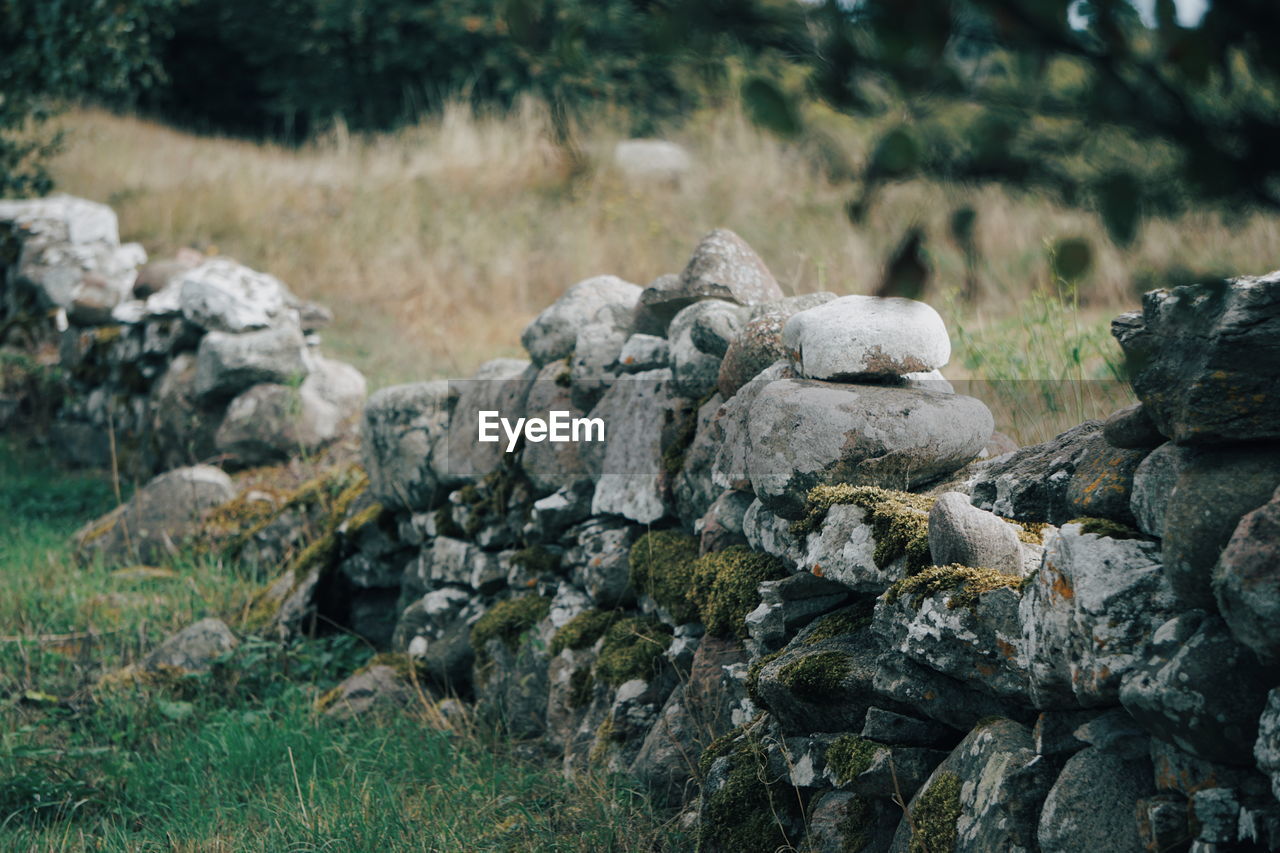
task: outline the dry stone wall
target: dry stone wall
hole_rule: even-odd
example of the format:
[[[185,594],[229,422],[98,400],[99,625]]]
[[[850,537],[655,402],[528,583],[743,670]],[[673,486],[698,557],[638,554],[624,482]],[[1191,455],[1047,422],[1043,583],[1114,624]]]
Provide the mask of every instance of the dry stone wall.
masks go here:
[[[941,318],[920,302],[823,294],[786,298],[762,260],[733,233],[716,230],[700,243],[684,270],[643,288],[607,275],[576,284],[531,322],[522,338],[530,359],[488,362],[467,382],[434,381],[382,389],[370,396],[362,417],[362,464],[254,505],[250,486],[210,468],[180,468],[146,486],[119,514],[163,546],[223,526],[221,546],[279,569],[242,630],[304,631],[319,611],[394,651],[324,699],[323,712],[345,716],[409,701],[406,672],[451,716],[462,701],[561,762],[567,775],[594,770],[632,774],[689,826],[703,851],[1220,851],[1280,848],[1280,477],[1275,410],[1280,381],[1280,275],[1154,292],[1113,328],[1130,361],[1138,404],[1007,454],[983,402],[954,392],[940,375],[951,350]],[[203,265],[181,274],[177,313],[148,319],[152,300],[124,300],[111,310],[128,340],[166,318],[201,331],[182,393],[231,419],[239,400],[282,387],[280,365],[315,367],[305,336],[301,306],[267,277]],[[605,442],[476,441],[486,410],[514,420],[559,411],[605,424]],[[94,426],[82,398],[73,395],[68,414]],[[86,552],[112,534],[87,530],[80,536]]]

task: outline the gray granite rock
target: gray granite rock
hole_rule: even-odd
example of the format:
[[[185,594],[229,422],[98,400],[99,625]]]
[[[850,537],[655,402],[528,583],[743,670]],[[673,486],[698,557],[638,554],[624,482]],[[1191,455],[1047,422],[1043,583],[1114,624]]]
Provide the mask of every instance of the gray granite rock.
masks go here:
[[[616,316],[622,316],[632,311],[641,293],[640,288],[614,276],[605,275],[587,279],[572,286],[554,303],[539,314],[523,331],[521,341],[537,367],[571,356],[580,330],[584,327],[597,322],[613,322]]]
[[[924,303],[908,299],[853,295],[845,296],[795,314],[787,322],[783,330],[783,345],[799,373],[806,378],[840,381],[899,376],[942,368],[949,361],[951,349],[945,325],[936,311]]]

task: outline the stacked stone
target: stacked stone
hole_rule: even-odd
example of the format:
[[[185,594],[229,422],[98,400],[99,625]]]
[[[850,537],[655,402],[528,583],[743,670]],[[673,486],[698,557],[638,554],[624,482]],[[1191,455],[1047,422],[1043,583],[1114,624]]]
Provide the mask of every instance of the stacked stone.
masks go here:
[[[188,249],[174,259],[150,262],[138,244],[119,245],[116,215],[103,204],[62,196],[25,202],[0,202],[0,230],[6,234],[13,262],[0,275],[5,319],[28,327],[36,340],[60,334],[59,363],[67,380],[66,401],[50,431],[53,440],[71,460],[88,465],[107,465],[113,453],[124,470],[141,475],[214,458],[234,467],[282,461],[300,453],[312,453],[351,431],[365,398],[365,380],[353,367],[322,357],[316,332],[328,319],[327,310],[298,300],[280,280],[223,258],[207,259]]]
[[[662,802],[682,808],[704,851],[861,850],[1217,851],[1280,848],[1280,670],[1276,669],[1280,514],[1276,391],[1280,386],[1280,275],[1147,294],[1143,312],[1116,320],[1140,404],[1037,445],[984,459],[992,418],[980,402],[954,394],[936,374],[950,350],[938,315],[916,302],[821,295],[786,298],[762,261],[733,233],[708,234],[683,271],[641,288],[608,275],[580,282],[534,320],[521,338],[530,358],[490,361],[470,380],[383,388],[368,401],[362,432],[369,491],[327,523],[334,536],[304,578],[284,576],[272,586],[281,610],[305,613],[310,599],[350,598],[349,624],[377,640],[394,618],[391,646],[412,658],[420,683],[441,697],[442,716],[459,695],[561,758],[569,774],[590,768],[631,772]],[[514,418],[561,410],[607,423],[605,444],[477,443],[479,410]],[[270,323],[256,330],[204,330],[191,378],[252,373],[256,363],[218,342],[280,332]],[[342,712],[368,706],[371,693],[412,696],[385,666],[344,686]],[[177,488],[161,480],[122,513],[136,527]],[[210,336],[216,357],[201,375],[198,362]],[[206,471],[211,502],[228,492]]]

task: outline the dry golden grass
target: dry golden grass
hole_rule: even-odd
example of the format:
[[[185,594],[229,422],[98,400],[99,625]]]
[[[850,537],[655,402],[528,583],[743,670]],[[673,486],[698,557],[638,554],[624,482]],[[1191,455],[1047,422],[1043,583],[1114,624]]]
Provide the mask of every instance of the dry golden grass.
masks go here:
[[[1023,351],[1033,339],[1021,317],[1031,294],[1053,291],[1045,251],[1056,238],[1084,234],[1099,248],[1093,272],[1083,287],[1079,320],[1097,341],[1106,318],[1135,304],[1134,273],[1174,265],[1259,272],[1277,267],[1280,221],[1252,216],[1227,225],[1206,214],[1147,225],[1138,245],[1125,254],[1109,246],[1092,216],[999,191],[916,181],[886,189],[865,225],[854,229],[842,213],[853,189],[829,180],[802,146],[786,144],[758,130],[731,108],[697,114],[669,135],[689,147],[697,162],[696,172],[679,186],[629,183],[608,165],[616,135],[605,121],[583,131],[589,169],[573,178],[549,137],[545,112],[529,104],[512,116],[475,115],[463,106],[393,134],[356,139],[339,129],[300,149],[191,135],[142,120],[82,109],[65,117],[70,144],[54,166],[62,190],[113,204],[126,238],[141,241],[156,256],[186,245],[227,254],[279,276],[300,294],[330,304],[338,320],[328,334],[329,350],[366,370],[375,386],[438,376],[464,377],[486,358],[519,353],[519,330],[568,286],[590,275],[613,273],[640,284],[681,268],[699,236],[713,227],[731,227],[757,249],[787,291],[866,292],[876,286],[885,259],[910,224],[924,224],[936,274],[930,298],[954,328],[965,327],[967,346]],[[953,297],[963,278],[963,255],[946,237],[950,211],[965,203],[978,211],[981,301],[965,306]],[[871,127],[818,116],[855,167],[865,155]],[[986,376],[961,345],[951,375]],[[1023,379],[1060,379],[1077,373],[1046,375],[1044,365],[1025,364]]]

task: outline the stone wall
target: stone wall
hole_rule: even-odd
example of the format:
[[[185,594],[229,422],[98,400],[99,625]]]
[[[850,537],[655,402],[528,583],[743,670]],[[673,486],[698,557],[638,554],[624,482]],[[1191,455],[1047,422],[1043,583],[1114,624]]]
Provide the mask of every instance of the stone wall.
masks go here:
[[[105,548],[119,524],[164,544],[189,536],[233,543],[238,555],[282,568],[240,631],[303,631],[318,611],[385,644],[393,651],[323,701],[324,713],[350,714],[406,700],[405,677],[427,690],[445,716],[461,700],[560,762],[568,775],[593,769],[633,774],[695,831],[702,851],[1221,851],[1280,847],[1280,482],[1280,275],[1152,292],[1113,328],[1129,359],[1139,404],[1009,453],[982,401],[955,393],[938,372],[950,355],[943,321],[923,303],[823,294],[786,298],[761,259],[731,232],[715,231],[702,241],[683,271],[642,288],[607,275],[576,284],[535,319],[521,337],[530,359],[490,361],[468,382],[428,382],[378,390],[363,409],[362,465],[292,489],[237,522],[254,486],[205,467],[179,469],[145,487],[115,518],[81,534],[86,552],[123,560],[139,538]],[[537,417],[554,410],[602,418],[607,442],[482,444],[475,440],[478,410]],[[173,487],[201,498],[182,509]]]

